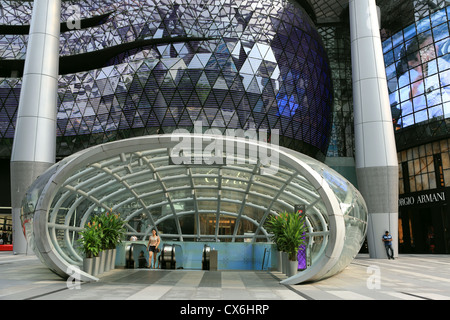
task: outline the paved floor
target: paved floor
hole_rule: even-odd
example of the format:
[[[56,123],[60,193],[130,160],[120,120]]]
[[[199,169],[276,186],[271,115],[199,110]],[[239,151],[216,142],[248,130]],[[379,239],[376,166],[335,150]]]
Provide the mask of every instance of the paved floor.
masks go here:
[[[33,255],[14,255],[8,252],[0,252],[0,300],[180,300],[184,301],[201,300],[263,300],[267,301],[284,300],[450,300],[450,255],[402,255],[396,260],[371,259],[366,255],[360,255],[341,273],[333,277],[314,283],[286,286],[279,283],[285,276],[279,272],[259,271],[221,271],[175,270],[121,269],[112,270],[101,275],[99,282],[81,284],[63,280],[49,270]]]

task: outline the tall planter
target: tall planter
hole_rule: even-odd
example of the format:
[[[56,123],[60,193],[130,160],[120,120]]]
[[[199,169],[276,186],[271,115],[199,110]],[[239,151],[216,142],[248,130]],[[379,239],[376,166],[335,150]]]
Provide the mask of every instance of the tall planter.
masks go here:
[[[96,262],[96,258],[99,253],[101,245],[101,226],[97,222],[93,221],[86,224],[84,229],[79,233],[80,237],[77,241],[81,246],[80,248],[84,255],[83,265],[84,270],[91,275],[98,275],[98,265]]]
[[[288,266],[289,260],[287,252],[282,252],[282,273],[287,275],[288,271]]]
[[[113,250],[112,248],[111,255],[111,263],[110,268],[111,270],[115,269],[115,263],[117,250],[115,247]]]
[[[125,232],[125,222],[121,219],[119,214],[106,213],[105,215],[101,216],[101,219],[103,227],[103,236],[102,242],[105,250],[109,251],[109,256],[106,268],[108,271],[115,268],[116,250],[117,245],[121,242]]]
[[[93,267],[92,275],[94,276],[98,276],[99,274],[100,263],[101,261],[100,256],[96,256],[98,257],[94,257],[93,260],[94,260]]]
[[[100,258],[99,267],[98,273],[100,274],[104,273],[105,269],[106,257],[106,251],[104,250],[102,250],[99,255]]]
[[[119,214],[113,214],[110,212],[104,213],[106,214],[95,215],[91,217],[92,225],[96,225],[95,230],[97,230],[95,236],[98,254],[100,258],[97,274],[101,274],[115,268],[116,245],[121,242],[125,231],[125,222],[121,219]],[[87,230],[91,230],[89,223]]]
[[[108,249],[106,250],[106,254],[105,265],[104,272],[106,272],[110,271],[111,267],[112,250],[113,249]]]
[[[298,271],[298,262],[296,259],[295,261],[289,260],[287,270],[287,274],[285,274],[289,277],[294,276]]]
[[[84,271],[89,274],[91,274],[93,273],[94,259],[95,258],[84,258],[83,261],[83,271]]]
[[[283,272],[283,260],[282,262],[283,257],[283,253],[281,251],[277,251],[278,255],[278,259],[277,270],[279,272]]]

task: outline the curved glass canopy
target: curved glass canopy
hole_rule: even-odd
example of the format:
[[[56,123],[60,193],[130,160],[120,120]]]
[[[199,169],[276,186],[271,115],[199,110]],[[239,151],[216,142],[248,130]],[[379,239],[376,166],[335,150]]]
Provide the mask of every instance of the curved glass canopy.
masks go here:
[[[163,239],[185,241],[269,242],[270,237],[264,227],[264,223],[269,215],[294,210],[295,205],[305,205],[308,231],[307,236],[311,265],[308,269],[288,279],[284,283],[296,283],[324,278],[339,272],[346,267],[358,252],[366,234],[367,210],[364,201],[358,191],[345,179],[322,163],[296,152],[256,140],[216,135],[172,135],[148,136],[118,141],[90,148],[75,154],[57,163],[35,181],[24,198],[22,219],[27,238],[34,251],[49,268],[64,277],[70,265],[81,265],[83,258],[77,248],[79,233],[92,215],[108,211],[120,214],[126,221],[127,237],[134,235],[143,240],[147,238],[152,228],[156,228]],[[201,160],[195,152],[189,157],[185,149],[180,153],[174,153],[180,145],[180,141],[191,142],[201,149]],[[233,147],[220,155],[217,148],[210,152],[213,146]],[[83,273],[83,280],[97,280],[93,276]],[[204,156],[206,151],[216,160]],[[260,157],[270,154],[271,162],[266,161],[269,157]]]

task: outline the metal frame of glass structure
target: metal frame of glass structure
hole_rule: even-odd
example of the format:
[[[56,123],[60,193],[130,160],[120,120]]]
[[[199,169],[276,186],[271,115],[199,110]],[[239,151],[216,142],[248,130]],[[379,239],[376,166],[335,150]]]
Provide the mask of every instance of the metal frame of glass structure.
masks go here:
[[[225,144],[234,143],[245,151],[232,163],[206,165],[186,164],[172,164],[170,151],[176,146],[172,135],[155,135],[118,141],[90,148],[73,155],[54,165],[31,186],[24,200],[22,217],[29,243],[33,244],[33,249],[49,268],[64,276],[68,266],[82,264],[82,256],[77,249],[78,233],[89,220],[90,216],[111,210],[126,219],[127,237],[134,235],[143,240],[155,226],[162,238],[175,239],[182,241],[199,241],[204,240],[240,242],[245,238],[254,241],[271,241],[264,227],[264,222],[269,215],[293,210],[296,204],[306,205],[308,247],[312,264],[307,270],[290,280],[296,282],[327,277],[341,271],[357,254],[365,237],[367,224],[367,208],[359,192],[341,176],[318,161],[296,152],[257,141],[235,137],[202,135],[204,148],[213,141]],[[269,167],[261,163],[252,153],[255,147],[264,148],[279,155],[278,163]],[[219,221],[234,219],[236,225],[230,234],[220,234]],[[210,217],[215,225],[210,233],[202,225],[202,217]],[[197,224],[197,229],[185,230],[182,222],[185,217]],[[264,168],[275,168],[270,174],[263,174]],[[238,226],[253,226],[250,233]],[[85,280],[93,280],[92,276],[84,274]]]

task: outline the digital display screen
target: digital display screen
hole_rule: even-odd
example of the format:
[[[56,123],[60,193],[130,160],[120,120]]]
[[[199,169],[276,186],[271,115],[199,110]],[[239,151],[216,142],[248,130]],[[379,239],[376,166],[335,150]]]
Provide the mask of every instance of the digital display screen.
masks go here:
[[[448,18],[450,7],[446,7],[420,20],[397,33],[383,42],[383,48],[389,92],[390,103],[394,126],[396,130],[420,123],[447,118],[450,114],[450,44]]]

